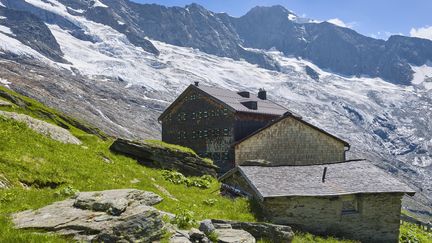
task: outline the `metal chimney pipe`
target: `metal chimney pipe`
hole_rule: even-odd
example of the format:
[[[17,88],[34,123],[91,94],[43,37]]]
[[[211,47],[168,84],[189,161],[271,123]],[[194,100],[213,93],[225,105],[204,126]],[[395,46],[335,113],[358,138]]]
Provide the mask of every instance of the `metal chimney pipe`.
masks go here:
[[[326,178],[327,167],[324,167],[322,178],[322,182],[324,183]]]

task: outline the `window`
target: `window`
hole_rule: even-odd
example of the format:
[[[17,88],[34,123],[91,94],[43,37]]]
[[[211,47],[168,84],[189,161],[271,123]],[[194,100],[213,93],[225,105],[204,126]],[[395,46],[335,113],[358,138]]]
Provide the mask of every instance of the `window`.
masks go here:
[[[202,112],[198,112],[198,114],[197,118],[200,119],[202,118]]]
[[[345,196],[341,198],[342,200],[342,207],[341,211],[342,215],[349,214],[353,214],[358,213],[358,201],[356,197],[357,196]]]
[[[204,130],[203,137],[205,137],[205,139],[208,135],[208,131],[206,130]]]
[[[196,139],[196,132],[194,130],[192,133],[192,139]]]
[[[202,138],[202,134],[203,135],[201,130],[199,130],[198,133],[198,137],[201,138]]]
[[[224,128],[223,131],[223,135],[225,136],[229,136],[229,130],[231,129],[227,128]]]
[[[208,112],[206,111],[203,112],[203,117],[206,118],[208,117]]]
[[[228,109],[224,108],[226,109],[223,109],[223,115],[226,116],[228,115]]]
[[[194,112],[192,112],[192,120],[195,120],[196,118],[196,113]]]
[[[224,160],[228,160],[228,153],[226,152],[223,153],[223,158]]]

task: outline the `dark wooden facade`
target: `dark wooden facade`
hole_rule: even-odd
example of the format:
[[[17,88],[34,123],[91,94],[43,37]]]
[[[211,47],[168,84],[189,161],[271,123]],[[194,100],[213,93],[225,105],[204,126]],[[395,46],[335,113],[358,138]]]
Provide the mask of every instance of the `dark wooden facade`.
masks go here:
[[[211,158],[220,169],[220,173],[226,172],[235,166],[234,143],[263,127],[278,116],[272,115],[242,112],[237,111],[231,107],[199,89],[192,84],[179,97],[159,118],[162,123],[162,140],[166,142],[191,148],[201,156]]]

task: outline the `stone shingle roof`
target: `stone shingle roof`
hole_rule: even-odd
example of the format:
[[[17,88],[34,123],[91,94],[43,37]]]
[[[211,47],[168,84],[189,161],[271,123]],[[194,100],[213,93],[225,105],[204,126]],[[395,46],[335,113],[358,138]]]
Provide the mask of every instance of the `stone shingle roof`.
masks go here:
[[[240,95],[235,91],[230,90],[221,88],[202,85],[201,84],[198,86],[193,86],[195,87],[211,96],[232,108],[234,110],[240,112],[257,113],[261,114],[278,115],[278,116],[282,115],[288,111],[286,108],[276,103],[269,100],[262,100],[257,97],[257,94],[251,93],[249,98],[245,98]],[[253,101],[257,102],[257,109],[255,110],[250,109],[241,103],[247,101]]]
[[[261,199],[272,197],[297,196],[333,196],[366,193],[394,193],[398,192],[402,193],[415,194],[414,190],[369,162],[365,161],[351,161],[346,162],[322,165],[298,166],[277,166],[273,167],[251,166],[239,166],[232,170],[239,172],[245,178]],[[327,170],[325,182],[322,181],[324,166]],[[220,179],[223,180],[230,176],[229,172]]]

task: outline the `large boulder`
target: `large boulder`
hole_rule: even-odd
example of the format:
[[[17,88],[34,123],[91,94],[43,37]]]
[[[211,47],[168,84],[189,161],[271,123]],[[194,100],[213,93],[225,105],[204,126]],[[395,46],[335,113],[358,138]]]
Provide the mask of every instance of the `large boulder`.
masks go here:
[[[140,142],[123,139],[118,139],[111,145],[110,149],[115,152],[129,156],[138,160],[142,164],[152,167],[178,171],[187,176],[195,176],[210,175],[216,177],[217,175],[216,171],[218,167],[212,164],[207,160],[200,157],[193,152],[185,151],[168,146],[164,146],[163,143],[157,143],[145,141]]]
[[[291,227],[283,225],[278,225],[267,223],[259,223],[246,222],[230,221],[224,220],[212,219],[211,221],[214,226],[218,229],[218,225],[230,225],[232,229],[248,231],[247,232],[257,239],[264,239],[269,240],[276,243],[287,243],[292,242],[294,237],[294,233],[291,228]],[[205,223],[208,224],[208,222]]]
[[[28,127],[38,133],[57,141],[64,143],[72,144],[76,144],[78,145],[83,143],[67,130],[63,128],[35,118],[31,117],[27,115],[13,112],[0,111],[0,116],[15,120],[21,122],[25,123]]]
[[[161,239],[165,232],[166,226],[162,218],[163,213],[151,206],[161,202],[162,198],[153,193],[134,189],[121,189],[96,192],[84,192],[80,193],[73,198],[54,203],[50,205],[37,210],[30,210],[16,213],[11,217],[17,228],[22,229],[38,229],[57,233],[57,234],[70,236],[79,241],[120,242],[149,242]]]

